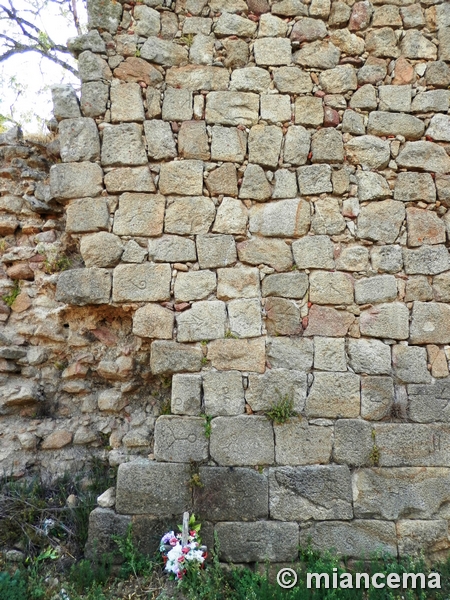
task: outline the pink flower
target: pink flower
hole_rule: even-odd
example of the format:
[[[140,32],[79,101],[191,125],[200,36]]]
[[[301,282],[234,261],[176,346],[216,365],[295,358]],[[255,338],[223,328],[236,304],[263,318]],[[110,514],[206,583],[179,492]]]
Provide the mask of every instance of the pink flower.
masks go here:
[[[169,542],[169,543],[171,546],[175,546],[178,542],[178,541],[176,537],[172,537]]]
[[[184,554],[188,554],[190,550],[190,548],[188,547],[184,547],[183,546],[182,551]]]

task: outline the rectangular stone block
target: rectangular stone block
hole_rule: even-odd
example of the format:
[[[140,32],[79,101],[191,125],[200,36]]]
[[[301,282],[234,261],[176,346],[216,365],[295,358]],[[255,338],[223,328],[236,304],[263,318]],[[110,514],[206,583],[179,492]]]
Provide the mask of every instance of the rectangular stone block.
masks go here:
[[[232,370],[251,371],[259,373],[264,373],[265,369],[265,338],[255,338],[253,339],[226,339],[214,340],[208,344],[208,352],[207,357],[213,367],[219,370]]]
[[[82,306],[90,304],[108,304],[110,300],[111,286],[111,276],[108,270],[94,267],[92,268],[72,269],[59,273],[56,290],[56,301],[68,304]]]
[[[161,264],[155,265],[148,263],[140,264],[120,265],[115,268],[113,274],[113,302],[141,301],[154,302],[169,300],[170,295],[171,270],[169,264]]]
[[[95,161],[99,159],[100,153],[100,140],[96,124],[94,120],[90,118],[69,118],[60,122],[59,127],[60,155],[63,162]]]
[[[167,200],[167,206],[164,226],[165,232],[182,235],[191,235],[206,234],[209,230],[216,214],[214,202],[210,198],[201,196],[193,196],[189,197],[169,197]]]
[[[175,282],[174,291],[175,300],[182,301],[202,300],[214,292],[216,288],[216,275],[214,272],[207,270],[198,270],[200,271],[178,272]]]
[[[267,355],[269,364],[272,368],[289,369],[304,371],[311,369],[313,362],[313,345],[312,340],[299,337],[269,337],[267,340]]]
[[[176,415],[162,415],[156,421],[154,435],[154,451],[155,459],[161,461],[187,463],[191,461],[198,462],[208,459],[208,453],[209,441],[205,434],[205,423],[203,418],[197,417],[184,417]]]
[[[178,515],[191,508],[191,496],[189,488],[190,469],[188,464],[180,464],[160,463],[143,459],[139,459],[134,461],[121,464],[118,469],[116,495],[116,511],[120,514],[148,514],[150,510],[153,516],[167,516]]]
[[[100,555],[97,553],[112,555],[114,564],[120,564],[123,560],[118,551],[117,545],[112,538],[113,535],[126,536],[128,528],[131,523],[131,518],[127,515],[119,515],[113,510],[105,508],[97,507],[89,514],[89,524],[88,537],[85,549],[85,557],[94,561]]]
[[[261,333],[262,320],[261,315],[261,307],[259,299],[236,299],[229,302],[227,308],[229,320],[229,329],[232,335],[236,335],[240,338],[260,337]]]
[[[120,125],[108,126],[103,131],[101,159],[102,166],[134,166],[145,165],[148,161],[143,139],[142,130],[142,126],[135,123],[125,123]]]
[[[285,199],[263,205],[258,205],[251,208],[250,213],[250,224],[249,229],[251,233],[256,233],[263,236],[276,237],[299,237],[305,235],[309,230],[310,223],[311,219],[310,214],[310,204],[304,200],[298,199]]]
[[[267,561],[278,562],[295,560],[298,555],[298,524],[290,522],[281,523],[266,521],[260,521],[252,523],[226,522],[216,524],[215,531],[218,537],[220,551],[219,558],[227,562],[238,563],[263,562]]]
[[[259,473],[253,469],[247,468],[237,468],[231,469],[223,467],[207,467],[199,468],[199,476],[203,487],[196,487],[194,491],[194,506],[195,514],[212,521],[250,521],[268,518],[268,479],[266,473]]]
[[[363,469],[355,471],[353,475],[353,503],[356,518],[370,518],[395,521],[405,516],[412,519],[447,518],[448,514],[447,500],[450,481],[450,468],[408,468],[389,468]]]
[[[293,519],[297,521],[320,520],[349,520],[353,518],[352,495],[352,486],[350,470],[345,466],[329,465],[331,466],[283,467],[269,469],[269,505],[271,518],[283,521]]]
[[[315,550],[328,552],[331,548],[339,555],[354,558],[366,558],[372,556],[377,552],[386,553],[395,556],[397,555],[397,540],[395,524],[391,522],[368,520],[356,520],[347,523],[342,521],[313,523],[300,529],[300,546],[307,547],[310,543]]]
[[[450,306],[444,303],[430,302],[422,302],[416,301],[413,305],[411,327],[410,342],[413,344],[446,344],[450,343]]]
[[[392,377],[380,376],[368,376],[361,378],[361,415],[364,419],[371,420],[380,420],[385,417],[390,416],[394,401],[394,386]]]
[[[172,378],[171,401],[171,412],[174,414],[181,414],[193,416],[198,416],[201,412],[201,396],[202,380],[200,375],[192,374],[175,374]]]
[[[316,372],[314,375],[314,380],[306,401],[306,412],[309,417],[330,418],[348,418],[357,417],[360,412],[360,377],[352,373]]]
[[[154,195],[135,193],[125,193],[120,196],[118,209],[116,211],[114,218],[113,232],[117,235],[132,236],[141,236],[146,237],[159,235],[163,232],[163,227],[165,204],[165,198],[158,194]]]
[[[235,298],[258,298],[260,295],[260,277],[259,270],[253,267],[237,266],[233,268],[225,268],[217,270],[218,277],[217,298],[224,300],[229,300]]]
[[[405,304],[397,302],[380,304],[362,312],[360,318],[360,328],[361,334],[372,337],[402,340],[406,340],[409,335],[409,311]]]
[[[286,399],[293,400],[293,410],[300,413],[304,408],[307,389],[307,374],[304,372],[285,369],[269,369],[262,375],[250,375],[248,386],[245,395],[246,402],[249,404],[253,411],[267,411],[275,405]]]
[[[269,420],[265,416],[245,415],[230,417],[217,417],[212,420],[211,427],[210,450],[211,458],[221,466],[245,466],[270,465],[274,463],[274,446],[273,429]]]
[[[160,237],[148,240],[148,255],[150,261],[171,263],[196,262],[197,256],[195,242],[188,238],[175,235],[164,235]]]
[[[306,421],[299,419],[292,419],[287,423],[278,425],[274,425],[275,441],[276,463],[282,465],[299,465],[326,464],[330,462],[332,449],[333,437],[333,427],[327,426],[309,425]]]
[[[347,361],[345,349],[345,339],[341,338],[332,338],[315,336],[314,341],[314,368],[316,369],[328,371],[347,371]]]
[[[311,274],[309,278],[310,282],[310,302],[318,304],[353,304],[353,293],[354,284],[352,275],[340,272],[324,272],[316,271]]]
[[[272,238],[270,239],[254,236],[249,239],[237,244],[238,257],[241,262],[247,263],[253,265],[265,264],[273,268],[277,271],[286,271],[290,269],[293,263],[291,247],[282,239],[278,239]]]
[[[113,123],[132,122],[143,122],[145,118],[144,108],[142,99],[141,86],[137,83],[132,82],[130,83],[122,83],[119,85],[112,85],[110,90],[111,100],[111,119]]]
[[[50,188],[52,197],[58,200],[63,200],[75,198],[96,197],[102,192],[103,171],[98,164],[87,162],[82,163],[66,163],[53,165],[50,169]]]
[[[205,269],[224,267],[234,264],[237,260],[235,241],[233,235],[216,235],[211,234],[207,235],[199,235],[196,240],[198,257],[200,268]]]
[[[272,296],[287,298],[302,299],[306,293],[309,284],[306,273],[286,273],[269,275],[264,278],[262,282],[262,293],[263,297]]]
[[[174,88],[181,88],[193,91],[208,90],[226,90],[228,87],[230,76],[228,69],[220,67],[204,66],[192,64],[181,67],[173,67],[167,70],[166,75],[166,84]]]
[[[396,523],[398,539],[398,548],[399,556],[417,556],[423,553],[433,561],[440,560],[445,560],[448,554],[449,546],[448,520],[401,520]]]
[[[106,188],[109,193],[129,192],[155,192],[155,186],[148,166],[143,166],[134,168],[128,167],[112,169],[112,170],[105,174],[105,184]]]
[[[190,310],[187,310],[177,315],[177,341],[182,342],[192,342],[220,338],[225,337],[226,313],[226,306],[224,302],[211,300],[197,302],[192,304]]]
[[[196,372],[201,370],[202,359],[203,355],[201,348],[190,345],[180,344],[176,342],[156,340],[152,343],[151,350],[150,366],[153,374],[168,374],[180,372]]]
[[[213,416],[234,416],[245,412],[245,401],[242,374],[238,371],[219,372],[213,371],[205,373],[203,377],[203,395],[205,414]]]
[[[254,125],[258,122],[259,112],[259,97],[256,93],[234,92],[210,92],[206,98],[206,119],[207,123],[222,125],[229,125],[233,126],[242,125],[249,126]]]
[[[109,229],[109,211],[107,203],[104,198],[85,198],[70,202],[66,209],[66,232],[71,233],[83,233],[100,231]]]
[[[409,399],[408,412],[409,416],[413,421],[422,423],[441,422],[445,423],[450,421],[450,412],[448,408],[450,397],[450,380],[448,377],[442,380],[435,380],[429,385],[424,385],[412,384],[407,386],[408,397]]]
[[[175,161],[161,164],[159,187],[161,193],[165,195],[173,194],[187,196],[197,196],[202,194],[203,190],[203,162],[196,160],[185,160],[183,161]]]

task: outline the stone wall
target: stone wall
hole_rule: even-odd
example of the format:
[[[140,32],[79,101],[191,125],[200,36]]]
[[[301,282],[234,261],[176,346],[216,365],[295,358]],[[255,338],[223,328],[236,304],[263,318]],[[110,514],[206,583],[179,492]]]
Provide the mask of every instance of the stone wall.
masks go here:
[[[167,523],[177,522],[183,510],[194,510],[220,538],[222,559],[238,562],[295,559],[299,541],[357,557],[380,548],[397,555],[421,550],[435,557],[449,549],[450,385],[450,264],[447,242],[450,225],[450,4],[437,0],[347,1],[313,0],[145,0],[145,4],[89,0],[90,33],[69,42],[80,63],[81,100],[67,87],[54,88],[61,161],[50,168],[48,199],[65,208],[65,231],[32,243],[61,243],[71,258],[71,269],[50,275],[36,268],[29,309],[14,311],[7,324],[12,336],[5,350],[6,388],[5,419],[11,419],[6,448],[24,448],[13,457],[45,464],[48,448],[55,459],[83,460],[89,452],[105,453],[119,467],[116,505],[92,512],[90,545],[133,520],[137,538],[149,551]],[[287,398],[298,415],[284,424],[272,424],[264,413]],[[16,257],[11,249],[2,258],[12,270],[35,258],[36,252]],[[36,410],[47,401],[54,404],[54,412],[36,421]],[[30,361],[51,344],[53,363]],[[55,352],[64,353],[64,370],[58,374]],[[130,455],[151,453],[147,458],[129,463]],[[171,383],[170,414],[164,401]],[[34,397],[21,399],[31,385]]]

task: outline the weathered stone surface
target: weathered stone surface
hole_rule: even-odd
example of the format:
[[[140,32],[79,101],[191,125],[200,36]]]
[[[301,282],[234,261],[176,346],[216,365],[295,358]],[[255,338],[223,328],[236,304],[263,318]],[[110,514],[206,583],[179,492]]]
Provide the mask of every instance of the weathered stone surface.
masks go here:
[[[157,262],[164,262],[177,263],[193,261],[195,262],[197,257],[195,242],[192,240],[184,237],[173,235],[163,235],[162,237],[150,240],[148,244],[148,252],[149,260]]]
[[[123,252],[123,246],[119,238],[111,233],[103,232],[99,232],[83,237],[80,244],[80,252],[86,267],[103,267],[107,268],[116,266],[119,262]]]
[[[317,304],[353,304],[353,278],[349,275],[338,272],[324,272],[316,271],[310,275],[310,301]]]
[[[388,142],[380,140],[376,137],[371,135],[367,135],[351,139],[346,145],[345,148],[347,158],[350,163],[356,165],[360,164],[363,168],[372,169],[383,169],[388,165],[390,158],[390,148]]]
[[[379,420],[391,414],[391,410],[394,402],[394,387],[392,377],[376,376],[361,377],[361,416],[367,420]]]
[[[369,114],[368,128],[367,133],[380,136],[400,135],[409,140],[418,140],[424,135],[424,125],[423,121],[413,116],[402,113],[398,114],[394,113],[379,111],[374,111]]]
[[[154,437],[154,452],[156,460],[185,463],[187,461],[194,461],[198,462],[208,458],[208,449],[209,443],[204,430],[204,420],[199,417],[182,417],[173,415],[163,415],[156,419]]]
[[[356,375],[352,373],[315,372],[314,380],[306,402],[306,412],[308,417],[331,418],[350,418],[358,416],[360,411],[360,378]]]
[[[293,402],[293,407],[294,411],[299,412],[303,411],[306,397],[307,387],[307,377],[305,372],[288,369],[270,369],[263,375],[250,375],[248,387],[245,393],[245,399],[253,411],[265,411],[269,410],[286,397]]]
[[[382,275],[374,277],[361,279],[355,282],[355,299],[358,304],[374,303],[381,302],[385,302],[397,299],[397,285],[396,278],[391,275]]]
[[[133,56],[128,56],[114,71],[114,76],[120,80],[127,82],[134,82],[138,83],[142,81],[149,86],[154,86],[161,82],[163,78],[159,70],[141,58]]]
[[[136,121],[143,122],[145,117],[140,84],[136,83],[125,83],[118,85],[112,85],[110,93],[111,95],[111,119],[113,123],[128,122]]]
[[[316,520],[351,519],[353,515],[352,505],[351,476],[347,466],[334,466],[308,467],[281,467],[270,470],[269,480],[270,492],[269,504],[271,517],[278,520],[294,519],[299,521]]]
[[[361,171],[356,174],[358,185],[358,199],[362,202],[370,200],[381,200],[390,197],[391,193],[389,186],[385,178],[377,173]]]
[[[255,299],[238,299],[230,301],[228,305],[229,329],[231,334],[240,338],[257,337],[261,335],[261,308],[259,300]]]
[[[59,121],[62,119],[77,118],[82,116],[80,110],[78,99],[74,89],[71,85],[63,84],[58,85],[53,85],[51,88],[53,107],[53,116]]]
[[[82,198],[98,196],[102,190],[102,182],[103,174],[102,170],[97,164],[91,163],[66,163],[53,165],[50,170],[50,187],[52,196],[57,199],[64,200],[74,198]]]
[[[327,464],[330,460],[332,449],[332,445],[333,431],[331,427],[324,427],[311,425],[300,419],[292,419],[287,423],[280,425],[274,425],[275,441],[275,449],[276,463],[282,465],[284,464],[293,465]]]
[[[274,70],[274,76],[273,80],[276,87],[281,93],[290,93],[295,94],[312,92],[312,81],[310,75],[297,67],[285,67],[281,67]]]
[[[268,514],[268,480],[267,475],[258,473],[254,469],[238,468],[230,469],[222,467],[201,467],[198,472],[203,486],[195,489],[194,498],[194,505],[196,513],[214,521],[228,521],[235,520],[244,521],[267,518]]]
[[[304,200],[296,199],[286,199],[259,206],[252,207],[249,214],[250,218],[249,227],[250,232],[265,236],[274,237],[299,237],[304,235],[308,232],[310,223],[310,204]]]
[[[149,168],[146,166],[133,168],[127,167],[114,169],[106,173],[104,180],[106,189],[110,193],[125,192],[129,191],[138,192],[155,192],[155,187]]]
[[[226,313],[225,304],[221,301],[200,301],[192,304],[191,309],[183,312],[177,315],[177,340],[180,342],[192,342],[225,337],[225,331]]]
[[[181,372],[193,372],[200,371],[201,367],[201,362],[203,354],[201,348],[168,341],[153,341],[151,348],[151,353],[150,364],[152,373],[157,374],[167,374]]]
[[[328,41],[315,41],[306,45],[295,53],[293,59],[295,63],[307,68],[326,69],[332,69],[338,65],[340,57],[340,50],[332,43]]]
[[[107,103],[109,99],[109,84],[98,81],[91,82],[85,83],[81,85],[81,107],[84,117],[95,117],[103,115],[105,112],[107,107]]]
[[[137,236],[142,236],[147,237],[161,235],[163,228],[165,201],[164,197],[160,195],[155,195],[135,193],[125,193],[120,196],[119,203],[119,207],[116,212],[114,220],[113,231],[116,235]]]
[[[296,241],[292,244],[292,249],[296,265],[300,269],[314,268],[325,269],[334,269],[334,251],[332,241],[326,236],[320,234],[315,236],[308,236]]]
[[[366,51],[377,57],[397,58],[399,56],[400,52],[397,46],[397,39],[394,30],[388,27],[375,30],[372,30],[366,34]]]
[[[88,0],[87,6],[90,29],[98,28],[102,30],[105,30],[112,34],[116,33],[122,14],[122,6],[110,0],[106,0],[101,2],[97,0]]]
[[[231,339],[215,340],[209,343],[207,356],[213,367],[219,370],[232,370],[251,371],[259,373],[264,373],[265,369],[265,343],[263,338],[241,340]]]
[[[255,125],[250,131],[248,142],[249,152],[249,162],[256,163],[270,167],[277,167],[278,161],[281,148],[282,136],[282,132],[279,127],[272,125]],[[289,116],[290,119],[290,111]]]
[[[170,125],[170,124],[160,120],[153,120],[145,121],[144,125],[144,129],[147,142],[147,151],[150,158],[156,161],[173,158],[177,155],[175,143]]]
[[[427,368],[427,353],[425,348],[401,345],[395,345],[392,350],[392,361],[395,375],[402,383],[429,383],[431,380],[430,374]]]
[[[140,459],[120,465],[117,477],[116,500],[116,511],[120,514],[147,514],[150,506],[154,516],[162,516],[177,515],[190,508],[191,503],[188,483],[190,478],[189,465],[185,464],[169,464]]]
[[[107,389],[99,393],[98,398],[98,406],[99,410],[103,411],[114,412],[119,412],[125,407],[127,403],[127,399],[123,397],[120,391],[112,389]]]
[[[258,521],[249,523],[233,522],[216,523],[215,530],[220,546],[220,559],[228,562],[239,563],[273,561],[291,561],[297,558],[298,552],[298,524],[289,522]]]
[[[427,69],[425,75],[425,79],[428,86],[433,86],[438,88],[442,87],[446,88],[450,83],[450,67],[442,60],[427,63]]]
[[[203,398],[206,415],[214,416],[232,416],[241,414],[245,412],[245,399],[241,373],[238,371],[231,371],[223,372],[209,371],[203,377]]]
[[[408,30],[405,34],[400,43],[400,50],[403,56],[410,59],[419,59],[436,60],[437,56],[437,48],[435,44],[427,39],[420,31],[414,30]]]
[[[72,118],[68,119],[64,119],[59,125],[60,155],[63,162],[95,161],[99,158],[100,152],[100,141],[96,125],[94,120],[89,118]]]
[[[275,172],[275,176],[274,178],[275,184],[273,189],[272,198],[294,198],[297,194],[297,180],[295,172],[290,171],[287,169],[279,169]]]
[[[333,164],[343,162],[344,158],[344,148],[342,138],[342,134],[333,128],[324,128],[313,134],[311,142],[312,157],[311,159],[313,163],[322,163]]]
[[[428,173],[402,172],[398,174],[395,184],[394,193],[394,199],[407,202],[421,201],[429,203],[434,203],[436,199],[436,192],[432,176]]]
[[[304,333],[305,336],[318,336],[340,337],[346,335],[350,326],[354,320],[354,316],[345,311],[339,311],[333,308],[316,305],[312,305],[308,315],[308,325]]]
[[[109,211],[105,199],[101,198],[85,198],[70,202],[66,209],[66,231],[70,233],[85,233],[108,229],[109,221]]]
[[[338,250],[336,260],[336,267],[340,270],[355,272],[356,271],[366,271],[369,266],[369,253],[366,247],[360,246],[348,246]]]
[[[239,194],[239,197],[245,199],[252,199],[260,201],[264,201],[270,198],[272,193],[272,189],[267,179],[264,171],[260,165],[252,164],[248,164],[245,170],[243,179]]]
[[[302,125],[308,127],[317,127],[323,124],[324,118],[324,113],[323,104],[321,98],[305,96],[299,96],[295,102],[295,124]]]
[[[82,306],[89,304],[108,304],[110,299],[111,285],[111,274],[105,269],[93,268],[87,269],[73,269],[61,273],[58,278],[56,290],[56,300],[63,303]]]
[[[311,195],[320,194],[332,191],[331,175],[332,171],[330,166],[326,164],[321,164],[319,165],[312,165],[300,167],[297,170],[298,184],[301,195]]]
[[[201,396],[202,380],[201,375],[193,374],[175,374],[172,378],[171,403],[171,412],[174,414],[181,414],[193,416],[199,416],[201,411]]]
[[[68,445],[72,442],[73,437],[73,433],[67,430],[63,429],[57,429],[51,433],[44,439],[41,445],[41,450],[57,450],[62,448]]]
[[[183,88],[179,89],[168,87],[165,92],[162,108],[162,118],[167,121],[186,121],[191,119],[193,114],[193,96],[191,91]]]
[[[444,90],[431,90],[433,91],[424,92],[417,94],[413,100],[411,110],[414,112],[424,113],[431,112],[447,112],[449,107],[449,100],[450,100],[448,91]],[[439,118],[444,115],[435,115],[432,119],[432,123],[435,121],[439,122]]]
[[[214,272],[207,270],[199,270],[201,271],[178,272],[174,288],[174,295],[176,300],[182,301],[201,300],[213,293],[216,288],[216,275]]]
[[[374,427],[369,422],[359,419],[340,419],[335,424],[335,430],[333,454],[333,458],[335,462],[357,467],[372,465],[371,456],[374,443],[372,431]]]
[[[360,37],[349,32],[347,28],[333,31],[330,37],[331,42],[340,50],[351,56],[358,56],[364,52],[364,40]],[[351,77],[356,79],[356,72]]]
[[[171,311],[156,304],[148,304],[137,310],[133,316],[133,333],[141,337],[157,339],[172,339],[174,320],[174,313]]]
[[[140,301],[155,302],[169,300],[170,296],[171,268],[168,264],[155,265],[148,263],[142,264],[121,264],[114,269],[113,278],[113,302]]]
[[[178,44],[153,36],[151,36],[146,40],[141,49],[140,56],[144,59],[157,64],[167,67],[180,66],[185,65],[188,61],[188,54],[186,48]]]
[[[269,465],[274,463],[274,442],[272,424],[263,416],[254,416],[240,415],[233,417],[218,417],[212,420],[211,427],[210,450],[212,459],[221,466],[242,466]]]
[[[305,42],[311,42],[318,39],[324,39],[327,35],[327,29],[325,24],[323,21],[305,17],[305,18],[297,21],[292,29],[290,36],[291,41],[302,43]]]
[[[350,523],[340,521],[332,522],[319,522],[303,527],[300,534],[300,542],[303,547],[311,540],[312,547],[317,550],[324,551],[328,548],[334,548],[338,555],[349,557],[355,557],[368,556],[375,551],[384,552],[390,555],[397,555],[397,537],[394,523],[388,521],[366,520],[355,520]]]
[[[377,102],[376,89],[373,85],[369,84],[365,84],[355,91],[350,100],[350,107],[353,109],[360,109],[365,111],[369,111],[376,110],[377,106]]]
[[[401,246],[396,245],[391,246],[374,247],[371,253],[372,267],[378,272],[383,272],[394,273],[399,272],[402,268],[403,262]]]
[[[185,160],[183,161],[175,161],[161,164],[159,187],[162,194],[169,195],[173,194],[185,196],[197,196],[202,194],[203,188],[203,162],[198,160]]]
[[[380,202],[372,203],[366,206],[363,206],[357,220],[357,230],[359,238],[391,244],[395,242],[399,234],[401,226],[405,217],[405,209],[403,203],[392,200],[385,200]]]
[[[345,340],[342,338],[338,338],[316,337],[314,340],[314,368],[316,369],[328,371],[347,371],[347,362],[345,348]]]
[[[217,126],[213,126],[212,131],[211,156],[212,160],[242,162],[245,158],[247,147],[247,137],[246,133],[236,128]]]
[[[269,88],[270,82],[270,75],[265,69],[257,67],[246,67],[248,68],[236,69],[232,72],[230,86],[230,90],[246,92],[253,92],[260,93],[264,92]],[[260,22],[262,25],[262,20]]]
[[[273,368],[286,369],[302,371],[307,371],[312,367],[313,361],[313,345],[312,340],[305,339],[298,337],[274,337],[268,338],[267,347],[267,354],[269,365]]]
[[[244,37],[251,37],[256,31],[257,25],[252,21],[243,17],[233,14],[227,12],[223,12],[215,24],[214,32],[218,37],[234,35]]]
[[[374,337],[403,340],[409,338],[409,312],[407,308],[404,304],[397,302],[381,304],[362,312],[360,318],[360,329],[362,334],[370,337]]]
[[[262,282],[262,295],[266,297],[269,296],[274,296],[288,298],[294,298],[299,299],[303,298],[308,288],[308,276],[304,273],[284,273],[282,274],[275,274],[266,276]]]
[[[254,49],[255,61],[258,66],[273,66],[290,65],[292,60],[291,43],[289,39],[281,38],[259,38],[254,41]]]
[[[257,298],[260,294],[260,281],[259,270],[256,268],[242,266],[238,266],[234,268],[218,269],[217,273],[218,277],[217,296],[219,299],[228,300],[235,298]]]
[[[103,166],[137,166],[147,164],[147,159],[142,136],[142,127],[134,122],[106,127],[103,132],[103,137],[101,157],[101,162]]]
[[[227,90],[230,76],[228,70],[219,67],[192,65],[187,65],[183,67],[174,67],[167,70],[166,83],[173,88],[178,88],[187,89],[191,91],[202,90]]]
[[[362,339],[349,339],[348,344],[349,365],[355,372],[370,375],[391,374],[391,351],[389,346],[378,340]]]
[[[435,141],[442,141],[446,142],[450,141],[450,122],[449,118],[445,115],[436,115],[431,118],[430,124],[426,132],[427,137],[431,138]]]
[[[160,31],[160,13],[149,6],[142,5],[138,5],[133,12],[133,16],[136,22],[135,32],[140,36],[150,37],[151,36],[157,36]]]
[[[241,242],[237,244],[238,257],[240,261],[254,265],[266,264],[272,267],[277,271],[282,271],[289,270],[293,265],[291,248],[282,239],[267,239],[256,237],[252,237],[247,241]]]
[[[212,196],[225,195],[234,196],[238,196],[238,184],[236,168],[234,164],[224,163],[219,167],[208,173],[208,177],[206,179],[206,187]]]
[[[107,62],[99,56],[87,50],[81,53],[78,58],[79,76],[83,83],[95,81],[107,81],[112,79],[112,73]]]
[[[214,235],[199,235],[196,240],[198,259],[200,268],[205,269],[223,267],[234,264],[237,259],[235,242],[233,236],[229,235]]]
[[[397,162],[398,166],[410,169],[415,169],[434,172],[445,173],[450,173],[450,158],[442,147],[432,142],[424,141],[407,142],[397,158]]]
[[[448,344],[450,341],[450,307],[444,303],[430,302],[423,302],[415,301],[413,307],[412,313],[410,342],[413,344]]]
[[[448,521],[444,520],[403,520],[397,522],[398,547],[400,556],[417,556],[423,553],[435,560],[447,555],[449,543]]]
[[[407,209],[407,219],[408,241],[408,246],[419,246],[423,244],[437,244],[444,243],[446,239],[445,225],[443,221],[438,217],[436,213],[426,210],[411,207]]]
[[[311,231],[315,234],[320,234],[336,235],[343,232],[346,227],[346,222],[341,213],[339,202],[337,198],[321,198],[314,201],[314,213],[311,222]]]
[[[403,250],[403,259],[405,268],[405,272],[409,275],[419,274],[430,275],[435,275],[449,269],[449,254],[447,248],[442,245],[428,246],[430,245],[424,245],[417,249],[412,250],[405,248]]]
[[[121,558],[118,553],[117,548],[117,544],[112,540],[112,535],[125,536],[131,523],[131,517],[127,515],[119,515],[112,509],[96,507],[89,515],[89,520],[88,537],[85,550],[86,558],[91,559],[95,559],[99,552],[113,556],[113,561],[116,565],[121,562]]]
[[[206,121],[209,123],[234,126],[241,125],[251,126],[257,123],[259,110],[259,96],[253,93],[235,92],[210,92],[206,98]]]
[[[409,277],[406,283],[406,291],[404,300],[408,302],[416,300],[422,301],[433,300],[433,289],[428,281],[428,278],[424,276]]]
[[[310,148],[310,143],[311,135],[303,126],[290,126],[287,131],[285,138],[284,149],[284,162],[289,163],[296,166],[305,164],[306,163]]]
[[[319,81],[322,88],[326,93],[335,94],[343,94],[349,91],[357,89],[357,79],[355,69],[350,65],[341,65],[343,66],[338,66],[333,69],[323,71],[319,77]]]
[[[366,132],[366,128],[363,115],[360,114],[352,110],[345,110],[342,120],[342,133],[350,133],[354,135],[364,135]]]
[[[169,197],[167,201],[167,206],[164,223],[165,231],[169,233],[184,235],[204,234],[208,232],[213,221],[216,213],[214,204],[210,198],[198,196],[192,197]]]

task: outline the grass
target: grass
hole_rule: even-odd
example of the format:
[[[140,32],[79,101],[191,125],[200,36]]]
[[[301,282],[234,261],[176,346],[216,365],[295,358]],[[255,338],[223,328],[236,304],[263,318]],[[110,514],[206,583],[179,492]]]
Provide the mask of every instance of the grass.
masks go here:
[[[19,282],[17,279],[14,284],[14,286],[10,292],[11,293],[2,296],[2,300],[5,302],[8,307],[11,307],[16,299],[20,293],[20,287]]]
[[[269,410],[265,414],[267,418],[276,424],[283,424],[289,421],[289,420],[294,417],[298,415],[294,410],[294,402],[293,398],[288,395],[282,396],[278,392],[279,396],[279,400],[273,404]]]

